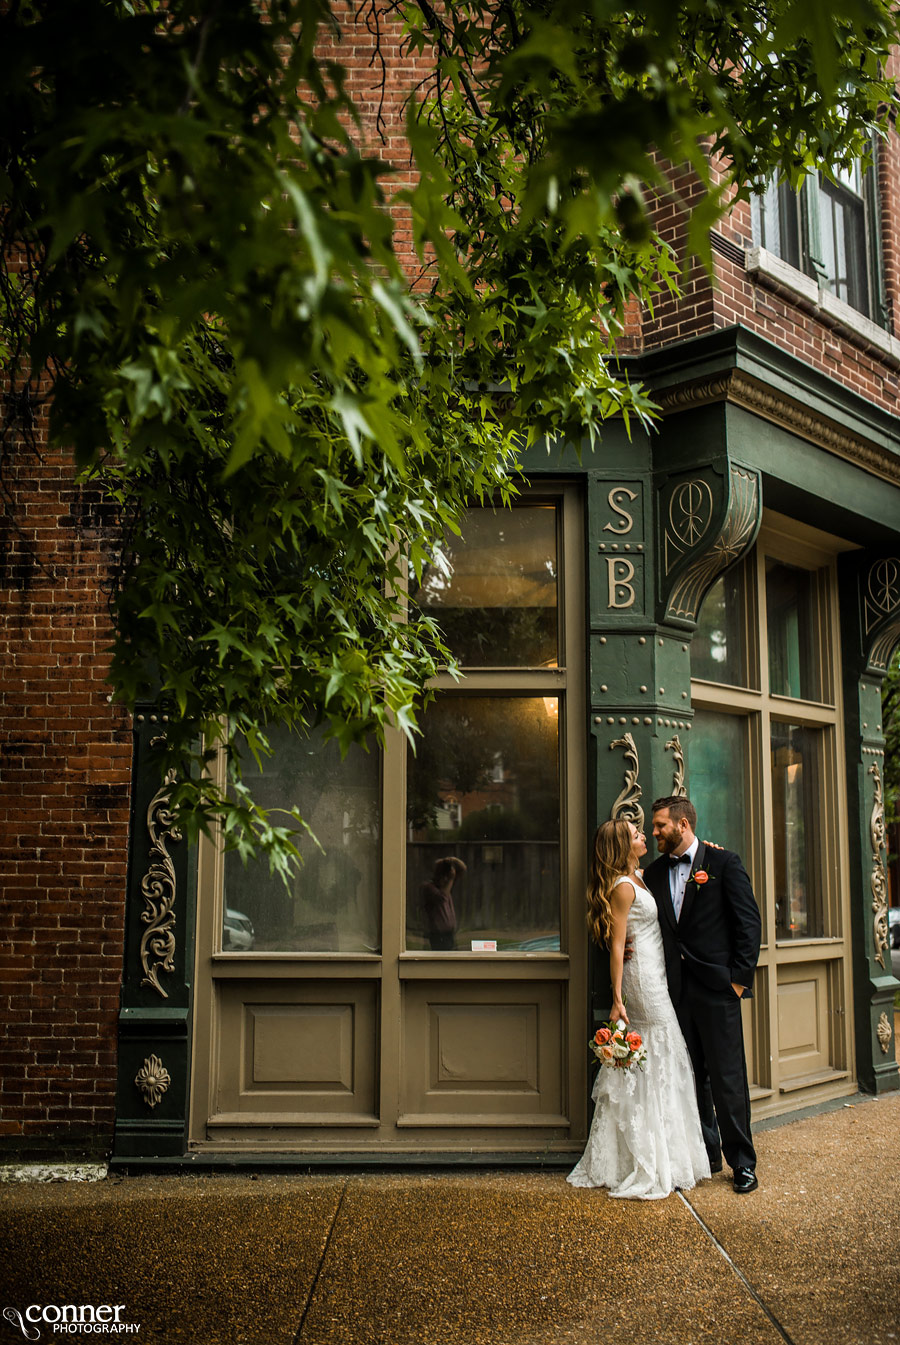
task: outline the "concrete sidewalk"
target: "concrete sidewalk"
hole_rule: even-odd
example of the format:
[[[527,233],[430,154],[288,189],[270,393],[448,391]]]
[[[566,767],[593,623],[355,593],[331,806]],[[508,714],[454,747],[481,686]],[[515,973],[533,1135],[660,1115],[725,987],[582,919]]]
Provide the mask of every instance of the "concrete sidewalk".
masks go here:
[[[736,1345],[885,1345],[900,1338],[900,1095],[889,1095],[758,1133],[760,1191],[735,1197],[726,1173],[683,1197],[648,1203],[610,1200],[604,1192],[572,1190],[562,1174],[236,1175],[110,1178],[97,1184],[10,1185],[0,1188],[0,1345],[26,1340],[14,1314],[35,1305],[51,1310],[36,1324],[43,1344],[110,1337],[108,1332],[68,1334],[48,1323],[64,1305],[122,1305],[117,1319],[140,1330],[113,1339],[245,1345],[603,1345],[652,1342]]]

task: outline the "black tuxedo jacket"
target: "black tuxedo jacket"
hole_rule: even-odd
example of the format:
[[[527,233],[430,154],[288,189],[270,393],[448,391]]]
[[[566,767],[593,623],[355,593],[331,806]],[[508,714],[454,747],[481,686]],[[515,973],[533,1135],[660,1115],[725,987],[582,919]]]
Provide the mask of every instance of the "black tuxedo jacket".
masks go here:
[[[686,887],[680,919],[676,920],[670,892],[668,856],[663,855],[645,869],[643,877],[658,906],[670,995],[676,1007],[681,997],[686,971],[710,989],[731,992],[732,983],[743,985],[750,995],[761,943],[761,920],[748,874],[737,854],[700,841]]]

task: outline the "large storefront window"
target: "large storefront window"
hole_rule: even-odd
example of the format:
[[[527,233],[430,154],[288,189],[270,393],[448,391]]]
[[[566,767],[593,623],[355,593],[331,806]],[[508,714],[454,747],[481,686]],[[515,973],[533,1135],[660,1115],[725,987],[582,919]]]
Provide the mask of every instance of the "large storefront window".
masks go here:
[[[380,767],[378,755],[353,746],[343,760],[336,741],[325,742],[320,732],[303,739],[277,728],[270,736],[274,752],[254,790],[261,803],[272,809],[297,807],[314,834],[299,841],[303,864],[288,886],[261,861],[245,865],[234,851],[225,855],[222,945],[226,952],[377,952],[380,946],[381,868],[380,813]]]
[[[769,687],[771,694],[805,700],[818,699],[818,680],[814,652],[815,605],[814,600],[814,575],[807,570],[766,558],[766,591]]]
[[[689,743],[688,789],[698,809],[701,835],[740,853],[749,871],[762,915],[763,942],[753,999],[743,1007],[753,1101],[764,1113],[784,1111],[804,1088],[828,1096],[847,1091],[851,1045],[847,1021],[848,921],[841,777],[837,767],[841,730],[835,568],[836,540],[792,520],[767,513],[754,555],[718,580],[705,600],[691,652],[694,714]]]
[[[557,666],[558,660],[557,509],[551,505],[523,509],[470,511],[464,537],[449,535],[445,542],[446,566],[429,566],[411,596],[425,612],[437,618],[451,651],[462,665],[473,667],[524,667]]]
[[[776,938],[822,937],[824,932],[821,903],[819,868],[820,838],[816,832],[820,823],[818,777],[818,744],[819,730],[773,721],[771,725],[771,770],[774,826],[772,840],[775,875]]]
[[[409,948],[430,947],[436,951],[473,950],[493,939],[499,951],[559,947],[560,869],[559,699],[550,696],[490,697],[447,696],[433,704],[425,713],[422,737],[408,761],[407,942]]]
[[[743,855],[748,853],[747,814],[747,744],[748,722],[743,716],[697,709],[693,722],[691,746],[691,796],[702,822],[702,835]]]
[[[750,684],[747,632],[748,583],[746,566],[740,564],[728,571],[716,581],[704,601],[692,646],[692,676],[697,679],[737,686],[746,686]]]

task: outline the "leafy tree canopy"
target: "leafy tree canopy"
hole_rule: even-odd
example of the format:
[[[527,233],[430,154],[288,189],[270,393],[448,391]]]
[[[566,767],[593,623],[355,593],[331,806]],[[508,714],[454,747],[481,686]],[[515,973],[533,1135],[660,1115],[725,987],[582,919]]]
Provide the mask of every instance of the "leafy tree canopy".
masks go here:
[[[351,22],[367,24],[375,50],[401,24],[415,67],[406,123],[415,183],[404,187],[362,133],[328,0],[11,0],[0,16],[2,338],[14,409],[47,396],[52,438],[114,507],[119,548],[113,608],[112,686],[125,704],[159,696],[171,716],[162,769],[177,768],[183,821],[202,826],[218,815],[231,844],[290,863],[290,828],[257,807],[240,777],[240,747],[264,753],[266,725],[324,722],[343,744],[379,733],[390,719],[413,733],[417,696],[445,654],[433,622],[403,613],[404,565],[419,574],[470,502],[513,493],[520,450],[537,440],[595,440],[610,415],[647,423],[652,404],[615,369],[614,348],[626,301],[678,289],[680,261],[653,228],[653,194],[668,190],[660,161],[690,164],[707,192],[691,215],[688,251],[708,256],[708,232],[731,198],[774,172],[796,181],[811,168],[868,156],[898,98],[883,69],[898,26],[890,0],[648,0],[637,10],[609,0],[499,0],[432,6],[429,0],[366,0]],[[228,789],[200,777],[200,739],[226,746]],[[412,288],[394,237],[399,214],[410,224],[421,271]]]

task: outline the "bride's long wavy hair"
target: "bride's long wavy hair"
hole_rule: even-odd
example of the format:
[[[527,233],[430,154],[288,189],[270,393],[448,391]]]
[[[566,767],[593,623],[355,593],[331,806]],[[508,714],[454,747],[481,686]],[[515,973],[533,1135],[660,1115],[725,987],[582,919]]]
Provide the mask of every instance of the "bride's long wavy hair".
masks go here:
[[[609,947],[612,935],[612,915],[610,896],[617,878],[633,871],[637,862],[634,840],[627,821],[622,819],[603,822],[595,833],[587,899],[588,905],[587,924],[593,939],[602,946]]]

